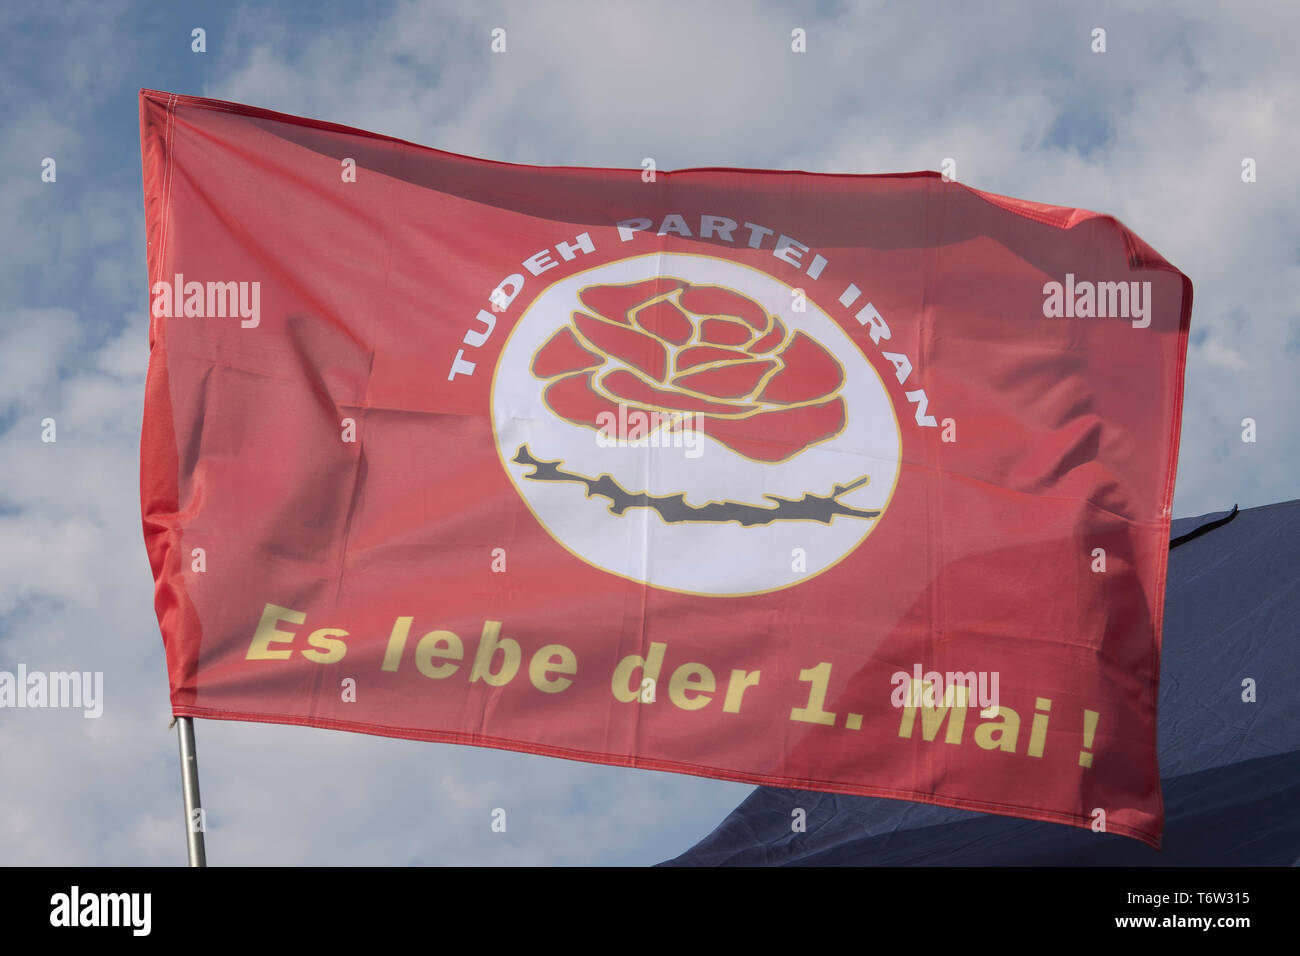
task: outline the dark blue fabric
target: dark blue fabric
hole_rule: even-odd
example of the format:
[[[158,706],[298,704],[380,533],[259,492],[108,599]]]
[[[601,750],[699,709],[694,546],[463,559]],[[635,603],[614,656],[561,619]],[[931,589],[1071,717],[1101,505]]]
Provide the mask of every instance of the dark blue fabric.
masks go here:
[[[1162,852],[1128,838],[1070,827],[899,801],[759,787],[704,840],[666,865],[931,865],[1294,866],[1300,856],[1300,500],[1174,521],[1171,535],[1158,719],[1158,741],[1167,821]],[[791,833],[792,809],[807,811],[807,832]],[[1243,678],[1256,681],[1256,703],[1242,702]]]

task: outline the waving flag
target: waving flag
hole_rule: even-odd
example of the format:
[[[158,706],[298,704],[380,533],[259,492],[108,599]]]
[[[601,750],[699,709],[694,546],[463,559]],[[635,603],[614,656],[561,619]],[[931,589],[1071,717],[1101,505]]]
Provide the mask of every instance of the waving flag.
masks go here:
[[[781,786],[906,799],[1089,827],[1158,843],[1162,817],[1153,732],[1166,563],[1191,283],[1114,218],[982,193],[930,173],[864,177],[711,168],[676,172],[524,167],[463,157],[348,128],[209,99],[141,92],[151,323],[141,474],[143,520],[176,715],[288,723],[501,748]]]

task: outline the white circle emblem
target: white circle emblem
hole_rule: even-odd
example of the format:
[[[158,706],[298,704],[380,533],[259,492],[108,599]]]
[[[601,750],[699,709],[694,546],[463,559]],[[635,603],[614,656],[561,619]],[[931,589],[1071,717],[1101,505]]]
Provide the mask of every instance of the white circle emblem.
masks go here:
[[[611,262],[554,282],[526,308],[504,346],[492,383],[492,415],[498,454],[516,490],[551,537],[584,562],[616,575],[662,589],[708,596],[742,596],[798,585],[838,563],[858,546],[882,518],[899,475],[900,431],[889,393],[874,368],[835,321],[789,286],[757,269],[712,256],[654,253]]]

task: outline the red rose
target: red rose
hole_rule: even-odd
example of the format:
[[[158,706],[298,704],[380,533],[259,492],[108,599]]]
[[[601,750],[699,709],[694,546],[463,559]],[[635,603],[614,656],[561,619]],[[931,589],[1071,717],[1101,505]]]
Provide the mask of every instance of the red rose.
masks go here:
[[[844,381],[843,367],[814,339],[803,331],[788,332],[782,323],[749,298],[720,286],[690,284],[678,279],[658,278],[626,284],[586,286],[578,295],[586,311],[573,311],[572,324],[559,329],[534,355],[532,374],[548,381],[543,400],[555,415],[575,424],[599,430],[601,413],[618,414],[618,406],[668,416],[698,413],[701,430],[736,453],[763,462],[781,462],[842,431],[846,420],[846,404],[837,394]]]

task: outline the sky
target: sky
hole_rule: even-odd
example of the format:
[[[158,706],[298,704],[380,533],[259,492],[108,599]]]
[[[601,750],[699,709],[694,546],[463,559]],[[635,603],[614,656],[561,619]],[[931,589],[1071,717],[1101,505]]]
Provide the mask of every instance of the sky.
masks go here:
[[[174,865],[185,858],[175,732],[139,514],[138,457],[149,321],[138,129],[140,87],[226,99],[353,126],[460,153],[516,163],[637,168],[650,156],[659,169],[722,166],[856,173],[935,170],[952,157],[958,179],[980,190],[1114,214],[1194,281],[1195,293],[1174,516],[1300,498],[1300,193],[1285,163],[1300,155],[1300,9],[1289,3],[816,2],[390,3],[4,3],[0,13],[0,669],[103,671],[105,705],[99,720],[75,710],[0,710],[0,865]],[[747,785],[490,750],[274,725],[199,720],[197,730],[209,862],[216,865],[327,864],[644,865],[675,856],[708,833],[752,788]],[[505,834],[488,826],[494,807],[510,808]],[[493,29],[506,30],[506,52],[491,52]],[[806,53],[791,51],[793,29],[806,31]],[[57,442],[41,441],[46,418],[56,420]],[[1243,419],[1255,420],[1255,442],[1242,441]],[[1095,28],[1105,29],[1106,52],[1093,52]],[[1254,159],[1255,182],[1242,182],[1243,160]],[[192,50],[193,29],[205,30],[205,52]],[[42,181],[44,159],[55,160],[55,182]]]

